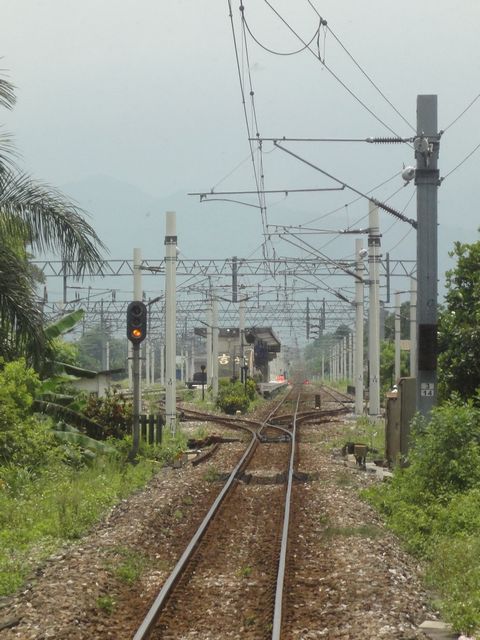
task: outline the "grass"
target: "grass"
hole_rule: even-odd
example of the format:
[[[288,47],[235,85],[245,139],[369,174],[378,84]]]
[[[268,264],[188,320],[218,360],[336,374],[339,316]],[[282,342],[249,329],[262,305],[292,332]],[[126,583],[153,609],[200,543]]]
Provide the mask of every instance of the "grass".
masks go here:
[[[208,482],[215,482],[219,479],[220,475],[220,472],[214,467],[210,465],[206,470],[204,474],[203,475],[203,479]]]
[[[383,419],[377,420],[365,417],[359,417],[347,427],[341,436],[335,439],[322,443],[322,447],[328,450],[335,448],[340,449],[347,442],[353,442],[365,444],[371,449],[367,455],[367,460],[370,460],[383,457],[385,449],[385,425]],[[378,452],[374,454],[374,449]]]
[[[253,570],[251,566],[244,566],[240,568],[238,572],[239,577],[246,578],[250,577],[250,574],[251,576]]]
[[[111,615],[116,605],[116,602],[113,596],[106,595],[104,596],[100,596],[97,600],[97,607],[109,615]]]
[[[137,551],[124,547],[120,547],[113,550],[115,558],[109,565],[109,567],[113,574],[122,582],[129,585],[133,585],[140,577],[147,563],[147,559],[145,555]]]
[[[116,503],[147,483],[158,466],[144,460],[135,466],[122,464],[114,460],[103,460],[91,467],[76,470],[60,465],[50,469],[44,476],[26,481],[12,493],[5,490],[0,490],[0,596],[9,595],[20,587],[35,565],[67,541],[77,540]]]

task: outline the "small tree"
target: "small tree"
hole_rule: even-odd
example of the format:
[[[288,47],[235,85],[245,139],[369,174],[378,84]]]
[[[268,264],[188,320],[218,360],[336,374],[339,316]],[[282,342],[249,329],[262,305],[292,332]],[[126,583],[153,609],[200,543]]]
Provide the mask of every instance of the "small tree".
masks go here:
[[[457,266],[446,273],[446,306],[440,316],[439,327],[439,385],[441,397],[448,398],[454,391],[464,400],[474,397],[480,386],[480,241],[470,244],[456,242],[451,255],[457,257]]]

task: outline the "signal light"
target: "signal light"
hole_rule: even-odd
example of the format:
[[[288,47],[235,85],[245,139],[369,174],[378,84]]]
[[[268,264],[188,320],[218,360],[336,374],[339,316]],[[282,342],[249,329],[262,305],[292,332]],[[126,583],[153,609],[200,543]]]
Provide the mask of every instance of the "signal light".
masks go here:
[[[134,301],[129,304],[127,308],[127,338],[135,345],[140,344],[145,338],[147,334],[147,313],[148,313],[146,305],[140,301]]]

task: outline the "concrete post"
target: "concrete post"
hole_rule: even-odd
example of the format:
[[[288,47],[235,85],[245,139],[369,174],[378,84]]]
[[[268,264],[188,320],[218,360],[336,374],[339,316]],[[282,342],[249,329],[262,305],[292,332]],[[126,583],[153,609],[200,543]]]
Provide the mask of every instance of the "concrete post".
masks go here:
[[[417,135],[414,144],[416,162],[415,181],[417,189],[417,341],[417,408],[422,415],[427,416],[437,401],[437,309],[438,272],[437,257],[437,195],[439,176],[437,165],[439,150],[439,140],[437,120],[437,95],[418,95],[417,100]]]
[[[213,351],[212,342],[212,338],[213,334],[212,329],[213,322],[212,311],[212,298],[210,298],[209,305],[207,312],[207,327],[206,331],[207,333],[206,350],[207,362],[206,366],[207,376],[207,384],[212,388],[213,380],[213,364],[212,355]]]
[[[400,348],[401,332],[401,310],[400,293],[396,291],[395,296],[395,316],[394,320],[395,342],[394,374],[394,383],[397,384],[401,376],[401,352]]]
[[[160,384],[165,387],[165,346],[162,342],[162,344],[160,344]]]
[[[417,369],[417,341],[416,337],[417,329],[417,315],[416,311],[417,301],[417,284],[416,279],[412,277],[411,279],[410,300],[410,376],[415,378]]]
[[[369,232],[368,236],[369,254],[368,258],[369,262],[369,337],[368,341],[369,357],[369,416],[378,416],[380,412],[380,333],[379,329],[380,319],[379,280],[380,237],[378,207],[371,201],[369,201]]]
[[[218,387],[219,383],[218,378],[218,356],[219,334],[218,305],[218,300],[214,292],[212,303],[212,395],[215,402],[218,395]]]
[[[173,436],[176,430],[176,272],[177,250],[176,219],[175,212],[167,211],[166,216],[165,257],[165,276],[166,326],[166,389],[165,412],[165,425],[169,428]]]
[[[364,283],[363,279],[364,271],[364,266],[362,254],[363,250],[363,240],[357,239],[355,243],[356,268],[355,272],[357,276],[355,287],[355,374],[354,382],[355,388],[355,415],[363,415],[364,376],[364,365],[363,358],[364,348],[363,344],[364,340],[364,322],[363,318],[364,312]]]

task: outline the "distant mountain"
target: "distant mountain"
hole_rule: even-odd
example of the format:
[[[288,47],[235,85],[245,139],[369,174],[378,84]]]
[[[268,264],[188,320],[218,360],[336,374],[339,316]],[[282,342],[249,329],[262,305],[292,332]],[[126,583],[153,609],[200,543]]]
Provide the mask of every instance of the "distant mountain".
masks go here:
[[[179,248],[183,256],[190,258],[222,258],[251,253],[261,242],[260,217],[257,210],[225,203],[199,204],[198,199],[183,193],[175,193],[162,198],[154,197],[135,186],[104,175],[96,175],[80,181],[63,185],[62,190],[90,215],[89,221],[109,249],[111,258],[131,258],[134,246],[141,248],[143,257],[151,259],[164,256],[165,212],[170,210],[177,212],[177,231]]]
[[[192,259],[227,258],[235,255],[239,257],[260,257],[259,247],[262,241],[261,217],[258,209],[225,202],[199,203],[198,198],[187,195],[187,191],[171,194],[162,198],[156,197],[133,185],[105,175],[95,175],[79,181],[63,185],[62,191],[77,202],[90,216],[90,222],[109,249],[111,259],[132,258],[134,246],[141,248],[143,257],[152,259],[164,257],[165,212],[171,210],[177,212],[177,226],[178,244],[181,256]],[[440,292],[442,297],[445,271],[453,266],[453,262],[447,255],[452,250],[454,241],[473,242],[479,239],[479,235],[459,226],[440,224],[438,232],[438,245]],[[322,250],[332,259],[345,255],[353,255],[353,236],[346,235],[335,241],[334,249],[329,247]],[[310,214],[285,208],[281,205],[274,208],[275,224],[295,224],[295,219],[304,220]],[[407,239],[391,254],[391,258],[414,259],[416,255],[416,239],[413,230]],[[280,246],[279,255],[300,255],[301,251],[283,241]],[[322,246],[325,242],[307,236],[306,240],[314,246]],[[408,230],[405,225],[405,232],[399,228],[399,240]],[[382,238],[382,254],[388,249]],[[390,219],[386,216],[387,220],[381,219],[382,227]],[[392,282],[392,291],[398,285]],[[368,242],[364,236],[364,247]]]

